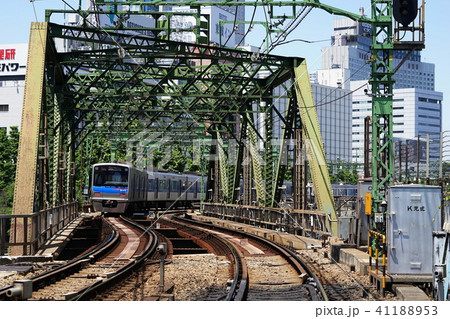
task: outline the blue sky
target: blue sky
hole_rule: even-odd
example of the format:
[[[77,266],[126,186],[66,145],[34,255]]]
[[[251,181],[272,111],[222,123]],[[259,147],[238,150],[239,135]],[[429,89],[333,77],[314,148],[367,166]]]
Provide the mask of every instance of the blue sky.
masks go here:
[[[443,112],[443,130],[450,130],[450,103],[446,102],[450,100],[450,83],[449,79],[450,69],[450,39],[446,25],[450,8],[450,1],[427,1],[425,23],[426,47],[422,52],[422,61],[436,64],[436,90],[444,93]],[[318,70],[321,66],[320,55],[321,47],[329,45],[329,41],[332,31],[334,16],[320,9],[314,9],[290,36],[288,40],[296,38],[311,41],[328,40],[328,42],[307,43],[303,42],[295,42],[289,45],[282,46],[272,52],[272,54],[305,57],[310,71]],[[1,16],[3,26],[0,30],[0,44],[24,43],[28,42],[30,22],[35,21],[44,21],[44,15],[45,9],[62,9],[65,5],[62,0],[36,0],[32,2],[28,0],[2,0],[2,11]],[[370,16],[370,0],[323,0],[322,3],[331,5],[351,12],[358,13],[360,7],[364,7],[366,15]],[[263,39],[264,30],[255,27],[253,31],[249,33],[249,43],[260,46]],[[247,7],[246,12],[247,20],[251,20],[252,7]],[[65,0],[72,6],[77,7],[80,0]],[[260,21],[264,21],[264,17],[260,16]],[[82,0],[83,5],[86,0]]]

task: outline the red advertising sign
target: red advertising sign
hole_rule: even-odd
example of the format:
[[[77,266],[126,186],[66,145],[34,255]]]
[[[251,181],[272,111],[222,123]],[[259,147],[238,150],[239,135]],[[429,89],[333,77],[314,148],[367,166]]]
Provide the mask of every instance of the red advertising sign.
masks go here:
[[[16,49],[0,49],[0,60],[14,60],[16,55]]]

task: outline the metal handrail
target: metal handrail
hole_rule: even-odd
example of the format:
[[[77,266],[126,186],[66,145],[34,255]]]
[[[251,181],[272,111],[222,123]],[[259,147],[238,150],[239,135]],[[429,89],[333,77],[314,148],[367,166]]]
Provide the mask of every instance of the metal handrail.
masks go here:
[[[71,203],[47,209],[29,214],[0,215],[0,256],[7,254],[7,250],[12,247],[23,246],[22,255],[31,255],[35,253],[43,243],[63,228],[78,216],[78,202],[71,202]],[[18,238],[17,233],[21,225],[20,233],[23,234],[23,238]],[[22,219],[21,223],[17,222]]]

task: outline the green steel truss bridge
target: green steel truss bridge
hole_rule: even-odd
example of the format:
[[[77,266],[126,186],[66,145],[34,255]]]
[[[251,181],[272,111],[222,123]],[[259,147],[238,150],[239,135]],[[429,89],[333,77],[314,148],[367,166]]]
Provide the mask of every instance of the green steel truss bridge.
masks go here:
[[[203,6],[292,7],[292,15],[283,15],[284,19],[294,19],[303,7],[314,7],[359,21],[371,23],[374,31],[372,52],[373,137],[373,211],[378,212],[385,195],[384,191],[392,180],[392,55],[393,45],[392,1],[372,0],[372,18],[361,16],[322,4],[318,1],[180,1],[95,1],[89,10],[69,6],[69,10],[47,10],[45,22],[31,24],[29,51],[13,214],[27,214],[73,202],[76,196],[76,189],[86,185],[77,182],[77,166],[90,157],[89,150],[98,138],[108,139],[114,161],[114,150],[125,143],[128,161],[142,167],[152,167],[152,149],[173,144],[194,148],[201,171],[209,177],[204,200],[218,203],[237,204],[240,186],[244,187],[240,204],[276,208],[280,199],[280,189],[287,171],[291,170],[295,189],[294,204],[295,209],[305,209],[305,193],[308,167],[314,184],[318,209],[328,215],[324,220],[324,231],[336,236],[337,225],[330,182],[305,59],[298,57],[286,57],[249,52],[208,44],[210,16],[200,11]],[[189,15],[195,17],[196,25],[189,28],[196,36],[195,44],[168,40],[175,27],[170,24],[174,15]],[[146,28],[125,23],[130,15],[148,15],[155,20],[154,26]],[[52,22],[56,15],[77,13],[80,23],[71,25],[62,25]],[[181,12],[146,11],[148,6],[189,6],[189,13]],[[116,21],[112,27],[100,26],[102,15]],[[75,50],[58,51],[55,43],[64,43]],[[274,125],[278,121],[281,133],[274,144]],[[269,19],[274,22],[279,18],[273,9]],[[20,227],[16,226],[16,233],[20,237]]]

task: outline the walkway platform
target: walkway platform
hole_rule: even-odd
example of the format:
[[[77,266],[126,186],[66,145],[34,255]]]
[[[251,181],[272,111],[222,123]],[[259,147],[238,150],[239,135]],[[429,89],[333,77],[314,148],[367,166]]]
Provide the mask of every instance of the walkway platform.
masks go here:
[[[406,274],[392,274],[386,273],[385,280],[385,289],[382,285],[383,279],[382,272],[371,271],[369,275],[371,283],[376,286],[377,290],[381,291],[388,290],[393,291],[401,300],[406,301],[428,301],[431,299],[421,289],[413,284],[433,283],[433,278],[432,274],[428,275]]]
[[[347,265],[354,265],[356,270],[362,275],[369,275],[369,257],[368,253],[355,248],[342,248],[340,251],[340,257],[339,261]]]
[[[80,225],[84,221],[84,216],[80,216],[69,223],[66,227],[62,229],[51,238],[44,243],[34,256],[39,258],[40,256],[47,257],[52,259],[57,257],[61,252],[74,235],[75,231]]]
[[[403,301],[430,301],[429,297],[419,288],[411,285],[395,285],[394,284],[393,289],[397,296]]]
[[[210,222],[214,225],[223,227],[242,231],[260,236],[281,244],[291,247],[295,249],[305,249],[322,248],[322,241],[311,238],[304,237],[286,233],[284,232],[272,230],[250,225],[216,218],[199,215],[194,213],[189,215],[193,218],[200,221]]]
[[[19,266],[16,264],[25,263],[53,262],[54,260],[61,252],[73,236],[77,227],[81,224],[84,219],[84,216],[80,216],[72,221],[43,244],[41,248],[37,251],[35,255],[19,256],[0,256],[0,278],[4,278],[16,274],[21,274],[29,272],[32,267],[28,266]]]

